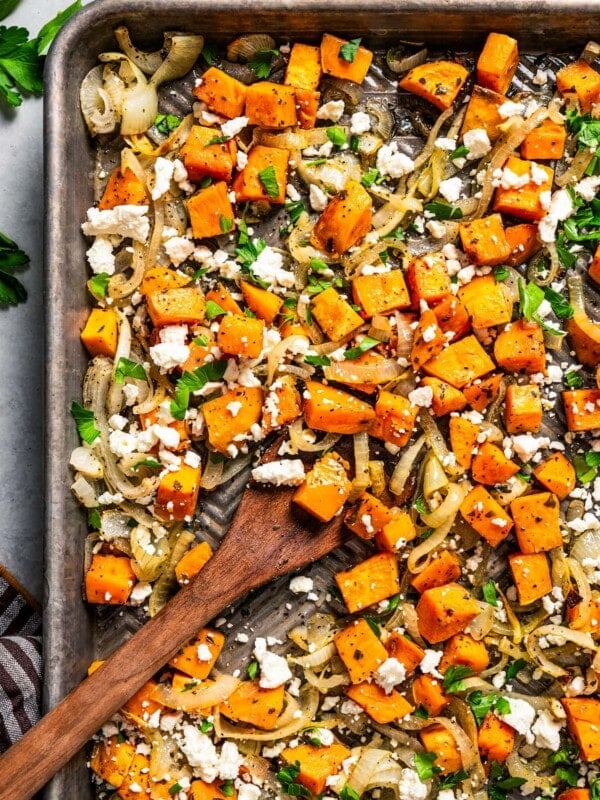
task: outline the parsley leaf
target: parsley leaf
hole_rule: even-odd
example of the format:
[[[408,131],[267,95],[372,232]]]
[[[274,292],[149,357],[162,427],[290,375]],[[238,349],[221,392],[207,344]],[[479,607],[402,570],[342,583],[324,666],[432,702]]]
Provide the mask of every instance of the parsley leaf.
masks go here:
[[[423,753],[414,753],[414,764],[420,780],[425,781],[430,780],[437,773],[441,772],[441,768],[438,766],[434,766],[433,763],[437,757],[437,753],[427,752]]]
[[[329,265],[321,259],[315,257],[311,257],[309,265],[311,270],[318,272],[322,272],[330,269]]]
[[[156,468],[161,468],[161,463],[155,459],[148,458],[135,463],[133,466],[133,470],[136,471],[141,467]]]
[[[370,615],[364,615],[365,620],[374,634],[380,639],[381,633],[381,627],[378,620],[374,617]]]
[[[222,794],[226,797],[233,797],[235,792],[234,784],[232,779],[227,779],[218,787]]]
[[[201,335],[196,337],[192,340],[192,343],[198,346],[205,347],[208,345],[208,337],[205,335]]]
[[[460,769],[460,770],[446,774],[441,780],[439,784],[439,789],[450,789],[454,787],[459,783],[464,780],[468,779],[468,773],[464,769]]]
[[[247,674],[250,680],[253,680],[258,676],[259,666],[258,662],[253,660],[248,665],[247,670]]]
[[[110,279],[110,275],[107,273],[100,273],[92,276],[89,280],[88,284],[91,292],[100,297],[105,297]]]
[[[454,160],[460,158],[464,158],[470,153],[469,148],[464,145],[461,145],[451,152],[449,156],[450,160]]]
[[[572,369],[563,374],[563,380],[567,387],[571,389],[577,389],[583,387],[584,383],[583,377],[581,375],[577,370]]]
[[[98,508],[94,508],[88,511],[87,519],[88,525],[91,529],[96,530],[100,530],[102,526],[101,515]]]
[[[284,208],[288,213],[292,224],[296,224],[298,221],[301,215],[306,209],[304,203],[301,200],[286,202]]]
[[[258,78],[263,79],[268,78],[271,73],[273,59],[279,55],[279,51],[275,49],[276,50],[260,50],[255,53],[248,63],[249,66],[254,72]]]
[[[444,220],[461,219],[463,215],[462,210],[458,207],[454,207],[447,203],[439,201],[434,201],[424,205],[423,210],[432,214],[433,214],[436,219]]]
[[[344,129],[338,126],[332,126],[326,129],[326,133],[329,140],[336,146],[341,146],[346,143],[346,135]]]
[[[511,680],[517,677],[518,673],[526,666],[527,662],[525,659],[519,658],[509,664],[506,669],[506,679]]]
[[[600,779],[597,778],[590,782],[590,794],[591,800],[600,800]]]
[[[379,340],[369,336],[364,336],[357,346],[349,349],[344,352],[344,358],[347,360],[354,360],[358,358],[369,350],[382,343]]]
[[[505,281],[509,277],[510,273],[506,267],[502,266],[497,266],[494,270],[494,277],[497,282],[501,282]]]
[[[492,606],[497,607],[498,603],[496,588],[494,581],[490,578],[483,586],[482,588],[484,600]]]
[[[579,773],[577,769],[573,766],[568,766],[564,767],[557,767],[555,775],[568,785],[572,787],[576,787],[578,782],[579,777]]]
[[[27,299],[27,293],[24,286],[14,275],[15,269],[26,266],[29,262],[29,258],[25,252],[12,240],[0,232],[0,304],[11,305],[16,305],[23,302]]]
[[[422,719],[429,719],[430,715],[428,710],[424,706],[420,705],[413,711],[413,716]]]
[[[217,59],[217,50],[215,44],[207,44],[205,43],[202,50],[201,55],[204,60],[209,66],[214,64]]]
[[[489,711],[496,710],[501,714],[510,713],[510,706],[506,698],[500,697],[494,693],[484,694],[480,689],[468,694],[467,701],[478,725],[480,725],[486,715]]]
[[[297,783],[296,780],[300,772],[300,764],[297,760],[294,764],[286,764],[277,774],[277,778],[281,784],[284,792],[293,796],[310,798],[312,795],[308,789],[302,785]]]
[[[520,277],[518,283],[520,313],[527,321],[531,321],[536,313],[539,307],[545,298],[543,289],[532,282],[525,283]]]
[[[575,469],[577,479],[582,483],[590,483],[598,476],[598,470],[596,466],[588,464],[585,455],[577,454],[573,458],[573,465]]]
[[[212,731],[213,727],[214,727],[212,722],[207,719],[203,719],[199,727],[201,732],[206,734],[207,733],[211,731]]]
[[[124,379],[128,377],[138,380],[147,380],[147,375],[144,367],[140,364],[123,357],[121,357],[117,363],[115,374],[115,383],[120,384],[124,383]]]
[[[219,304],[209,299],[206,303],[205,313],[206,319],[211,320],[227,313]]]
[[[473,676],[473,671],[471,667],[459,665],[457,666],[451,664],[445,672],[442,684],[445,691],[450,694],[464,691],[465,687],[464,679]]]
[[[280,189],[278,184],[274,166],[272,164],[259,172],[258,173],[258,177],[260,182],[271,199],[279,197]]]
[[[339,54],[339,58],[352,64],[354,60],[362,39],[361,38],[357,38],[345,43],[340,47]]]
[[[223,233],[227,233],[231,231],[235,221],[231,218],[222,214],[219,219],[219,224],[220,228]]]
[[[78,432],[81,439],[88,444],[92,444],[100,434],[100,431],[96,428],[93,411],[85,408],[73,401],[70,410],[71,414],[75,420]]]
[[[361,181],[362,185],[368,188],[372,186],[380,177],[378,168],[372,167],[367,172],[363,173],[361,177]]]
[[[65,9],[61,11],[51,20],[42,27],[35,39],[38,57],[45,54],[52,41],[60,29],[69,18],[77,11],[81,8],[81,0],[77,0]]]
[[[307,355],[304,359],[305,363],[315,366],[330,366],[331,362],[330,358],[326,355]]]
[[[575,134],[579,149],[590,149],[594,150],[600,147],[600,120],[593,119],[589,113],[580,115],[573,109],[568,109],[566,113],[567,128],[570,133]]]
[[[429,509],[428,509],[423,495],[419,495],[416,499],[414,503],[414,507],[421,515],[429,513]]]
[[[560,319],[569,319],[573,317],[574,313],[574,308],[563,296],[551,288],[551,286],[545,286],[543,290],[545,298],[550,304],[555,315]]]
[[[179,793],[183,787],[182,787],[180,783],[177,782],[168,788],[168,793],[173,796]]]
[[[154,124],[157,130],[162,134],[167,135],[178,127],[181,121],[181,120],[178,116],[171,114],[158,114],[155,120]]]
[[[189,403],[190,394],[194,392],[199,391],[210,381],[220,381],[223,377],[228,364],[224,361],[218,361],[214,362],[210,362],[196,369],[192,372],[185,372],[177,382],[175,389],[175,395],[170,405],[171,414],[175,419],[184,420]]]
[[[340,800],[360,800],[360,795],[354,789],[347,785],[342,788],[340,795]]]

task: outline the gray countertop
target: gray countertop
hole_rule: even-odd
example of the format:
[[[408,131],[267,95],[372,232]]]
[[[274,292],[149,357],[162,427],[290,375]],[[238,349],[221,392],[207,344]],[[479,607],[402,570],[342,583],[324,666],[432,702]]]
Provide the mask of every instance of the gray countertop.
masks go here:
[[[41,599],[43,591],[43,459],[44,317],[42,237],[43,219],[43,100],[29,96],[15,111],[0,109],[0,230],[19,244],[30,256],[31,264],[20,276],[29,294],[27,302],[21,306],[0,309],[0,561],[34,596]],[[21,0],[15,11],[0,24],[8,26],[17,25],[26,27],[32,36],[36,35],[44,23],[69,4],[69,0]]]

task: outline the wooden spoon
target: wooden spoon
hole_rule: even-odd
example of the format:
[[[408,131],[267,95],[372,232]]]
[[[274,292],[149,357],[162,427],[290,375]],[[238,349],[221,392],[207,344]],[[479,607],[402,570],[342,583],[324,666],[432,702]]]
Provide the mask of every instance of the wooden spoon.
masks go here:
[[[34,795],[150,677],[156,673],[181,647],[224,608],[251,590],[315,561],[341,544],[344,539],[341,514],[325,525],[307,516],[296,515],[291,503],[292,488],[267,489],[251,485],[245,491],[229,531],[216,552],[197,577],[175,595],[162,610],[110,656],[100,668],[87,678],[0,758],[0,800],[26,800]]]

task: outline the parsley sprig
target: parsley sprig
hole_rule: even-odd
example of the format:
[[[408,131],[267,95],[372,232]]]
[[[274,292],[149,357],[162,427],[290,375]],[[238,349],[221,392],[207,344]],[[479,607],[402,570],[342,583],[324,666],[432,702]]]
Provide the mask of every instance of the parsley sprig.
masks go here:
[[[76,402],[73,402],[70,411],[75,421],[80,438],[88,444],[92,444],[100,434],[100,431],[96,428],[93,410],[84,408]]]
[[[312,796],[310,791],[296,780],[300,772],[300,763],[296,762],[293,764],[289,764],[283,767],[277,774],[277,778],[281,784],[283,791],[291,796],[300,797],[306,797],[310,798]]]
[[[15,271],[26,266],[29,262],[29,256],[12,240],[0,232],[0,304],[9,305],[16,305],[25,301],[27,297],[26,287],[15,277]]]
[[[171,414],[176,419],[181,420],[185,419],[186,411],[189,405],[190,396],[193,392],[200,391],[209,381],[221,381],[228,364],[224,361],[217,361],[215,362],[210,362],[196,369],[192,372],[185,372],[177,382],[175,390],[175,395],[170,405]]]

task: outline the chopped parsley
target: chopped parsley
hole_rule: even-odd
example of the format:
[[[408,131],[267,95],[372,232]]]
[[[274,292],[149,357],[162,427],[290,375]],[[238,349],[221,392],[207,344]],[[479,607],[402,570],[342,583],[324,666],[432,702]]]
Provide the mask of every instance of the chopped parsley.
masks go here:
[[[107,273],[100,273],[92,276],[89,281],[89,288],[92,293],[100,297],[105,297],[110,279],[110,275]]]
[[[250,680],[253,680],[258,676],[259,666],[258,662],[253,660],[248,665],[247,670],[247,674]]]
[[[155,120],[154,124],[157,130],[161,133],[167,135],[177,128],[181,122],[181,119],[177,116],[173,114],[158,114]]]
[[[454,207],[447,203],[439,201],[434,201],[424,205],[423,210],[433,215],[436,219],[443,220],[449,220],[460,219],[464,216],[462,210],[458,207]]]
[[[494,582],[491,578],[483,585],[482,589],[484,600],[489,604],[495,607],[499,606],[498,605],[498,601],[496,587]]]
[[[465,690],[466,686],[463,679],[470,677],[474,674],[471,667],[459,665],[450,665],[444,675],[442,685],[444,690],[450,694],[457,693]]]
[[[345,43],[340,47],[339,54],[339,58],[349,63],[353,63],[355,59],[358,49],[362,40],[361,38],[356,38]]]
[[[510,272],[507,267],[503,266],[497,266],[494,270],[494,277],[497,282],[501,282],[506,281],[510,274]]]
[[[222,232],[227,233],[231,231],[234,225],[234,220],[231,218],[224,215],[220,215],[219,221],[219,225]]]
[[[89,527],[94,530],[100,530],[102,526],[101,515],[98,508],[93,508],[88,511],[87,518],[87,522]]]
[[[584,484],[592,482],[597,477],[598,473],[597,465],[588,462],[588,457],[595,454],[588,453],[584,454],[576,454],[573,458],[573,465],[575,469],[577,480]]]
[[[181,420],[185,419],[186,411],[188,407],[191,393],[199,391],[209,382],[222,380],[224,374],[228,364],[224,361],[217,361],[215,362],[210,362],[196,369],[192,372],[185,372],[177,382],[175,389],[175,394],[170,404],[170,409],[172,416],[176,419]]]
[[[70,411],[76,423],[78,433],[81,439],[88,444],[92,444],[100,434],[100,431],[96,428],[95,423],[94,415],[93,411],[85,408],[74,401],[71,405]]]
[[[205,313],[206,319],[211,320],[227,313],[219,304],[209,299],[206,303]]]
[[[370,187],[380,179],[379,169],[372,167],[367,172],[363,173],[361,177],[361,181],[362,185],[368,188]]]
[[[326,129],[326,133],[329,140],[336,146],[340,147],[346,143],[346,136],[345,132],[343,128],[338,126],[332,126]]]
[[[0,305],[16,305],[26,301],[27,295],[25,287],[15,276],[15,271],[26,266],[30,260],[26,253],[11,239],[0,232]],[[0,71],[0,91],[2,75]],[[1,70],[2,59],[0,57],[0,69]]]
[[[121,357],[117,363],[115,371],[115,384],[124,384],[125,378],[147,381],[147,375],[146,371],[142,365],[123,357]]]
[[[570,389],[576,389],[584,387],[584,381],[581,375],[578,370],[571,369],[564,373],[563,380],[566,386]]]
[[[526,782],[525,778],[510,777],[506,771],[503,765],[494,760],[490,766],[490,770],[487,789],[488,789],[488,796],[490,800],[506,800],[508,793],[514,789],[520,788]]]
[[[206,347],[208,344],[208,339],[206,335],[202,335],[195,337],[192,341],[192,343],[198,346]]]
[[[440,779],[439,786],[440,790],[453,788],[459,783],[465,780],[469,777],[467,772],[463,769],[446,774]]]
[[[468,694],[467,701],[478,725],[480,725],[488,712],[492,711],[496,711],[500,714],[505,714],[510,713],[510,705],[507,699],[494,693],[484,694],[480,689]]]
[[[360,795],[354,789],[347,785],[342,788],[340,795],[340,800],[360,800]]]
[[[316,257],[311,257],[309,264],[311,270],[315,272],[322,272],[330,269],[329,265],[324,261]]]
[[[302,213],[305,212],[306,208],[304,204],[301,200],[286,202],[284,208],[288,213],[292,224],[296,224],[298,221]]]
[[[434,766],[434,763],[437,758],[437,753],[426,752],[424,753],[414,753],[414,763],[418,776],[421,781],[426,781],[431,779],[442,770],[438,765]]]
[[[274,166],[272,164],[267,167],[258,173],[258,177],[260,182],[270,198],[273,199],[278,197],[280,193],[280,188],[278,184]]]
[[[305,363],[307,363],[313,366],[321,367],[324,366],[330,366],[331,362],[330,358],[326,355],[306,355],[304,359]]]
[[[286,764],[277,774],[277,778],[281,785],[284,792],[293,796],[310,798],[312,795],[310,791],[301,784],[295,782],[300,772],[300,764],[297,760],[294,764]]]
[[[215,44],[207,44],[205,43],[202,50],[201,55],[205,62],[210,66],[216,62],[217,58],[217,50]]]
[[[206,734],[213,730],[214,726],[212,722],[207,719],[205,719],[200,723],[199,728],[202,733]]]
[[[257,51],[248,63],[249,66],[254,72],[259,79],[265,79],[269,77],[271,73],[273,59],[279,55],[279,51],[275,49],[266,49]]]
[[[519,658],[512,662],[507,665],[506,670],[506,679],[511,680],[517,677],[518,673],[527,665],[527,660]]]
[[[464,145],[461,145],[451,152],[449,156],[450,159],[453,160],[461,158],[465,158],[469,153],[469,148]]]
[[[422,515],[428,513],[429,511],[426,504],[425,499],[423,495],[419,495],[414,502],[414,506],[418,513]]]
[[[136,471],[141,467],[155,468],[159,468],[162,466],[160,462],[155,459],[148,458],[135,463],[133,466],[133,470]]]
[[[355,360],[368,351],[382,343],[379,340],[369,336],[364,336],[357,346],[349,349],[344,352],[344,358],[347,360]]]

